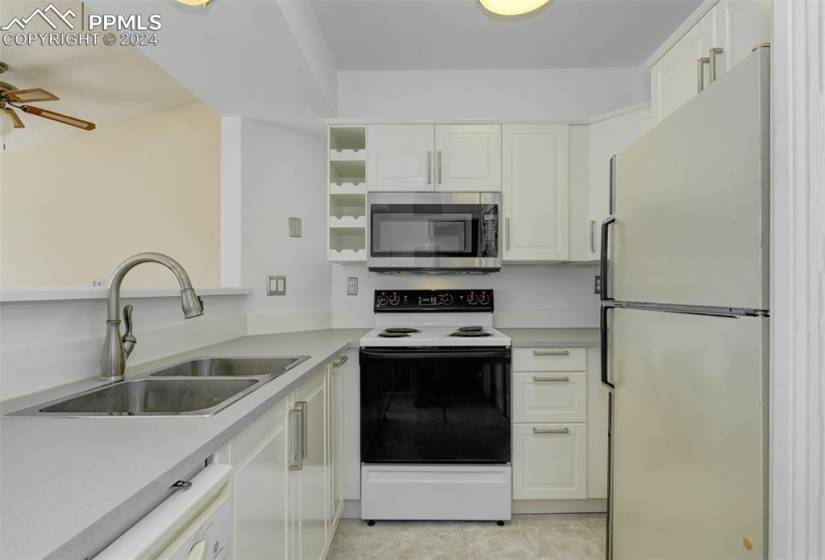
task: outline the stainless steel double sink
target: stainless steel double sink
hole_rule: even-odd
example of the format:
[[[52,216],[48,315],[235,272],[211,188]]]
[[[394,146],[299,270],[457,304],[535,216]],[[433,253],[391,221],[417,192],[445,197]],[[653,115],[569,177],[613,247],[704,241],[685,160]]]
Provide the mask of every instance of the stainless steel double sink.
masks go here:
[[[288,371],[309,358],[308,356],[291,356],[287,357],[206,357],[189,360],[148,373],[140,377],[99,387],[13,413],[12,416],[72,416],[76,417],[99,416],[175,416],[179,415],[206,416],[214,414]]]

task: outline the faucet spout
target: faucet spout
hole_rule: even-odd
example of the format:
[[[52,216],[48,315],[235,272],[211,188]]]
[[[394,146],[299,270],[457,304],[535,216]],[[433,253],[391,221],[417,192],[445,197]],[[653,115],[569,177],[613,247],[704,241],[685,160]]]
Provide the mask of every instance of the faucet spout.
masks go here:
[[[123,379],[127,358],[137,341],[131,333],[131,324],[127,330],[127,334],[122,336],[120,328],[120,292],[124,277],[131,269],[140,264],[151,262],[163,265],[171,271],[177,279],[181,290],[181,306],[186,319],[203,315],[203,304],[193,288],[188,275],[180,263],[168,256],[160,253],[139,253],[124,260],[113,272],[109,281],[106,327],[107,331],[101,356],[101,379],[109,381],[119,381]],[[129,323],[131,323],[131,308],[128,312]]]

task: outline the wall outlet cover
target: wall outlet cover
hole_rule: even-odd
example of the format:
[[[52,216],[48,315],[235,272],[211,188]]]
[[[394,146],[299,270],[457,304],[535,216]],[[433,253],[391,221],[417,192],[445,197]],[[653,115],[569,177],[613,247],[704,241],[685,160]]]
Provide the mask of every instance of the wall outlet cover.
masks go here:
[[[289,229],[289,236],[292,237],[298,238],[302,237],[302,221],[300,217],[288,217]]]
[[[267,295],[276,296],[286,296],[286,276],[282,275],[271,275],[267,277]]]
[[[600,294],[601,292],[601,279],[600,275],[595,275],[594,278],[594,294]]]
[[[347,280],[347,292],[346,292],[348,296],[353,296],[358,295],[358,277],[348,277]]]

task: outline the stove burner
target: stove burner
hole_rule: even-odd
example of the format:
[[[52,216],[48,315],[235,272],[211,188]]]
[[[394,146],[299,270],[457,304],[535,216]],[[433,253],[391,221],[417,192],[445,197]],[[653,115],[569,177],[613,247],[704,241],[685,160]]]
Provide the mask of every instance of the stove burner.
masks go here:
[[[465,327],[461,327],[457,330],[460,332],[479,332],[484,330],[485,329],[481,326],[463,326]]]
[[[393,334],[403,334],[418,333],[422,331],[414,328],[406,327],[391,327],[386,329],[382,332]]]
[[[379,337],[386,338],[402,338],[409,337],[409,334],[404,332],[391,332],[385,331],[378,334]]]
[[[483,330],[460,330],[454,332],[449,335],[452,337],[487,337],[492,336],[492,334]]]

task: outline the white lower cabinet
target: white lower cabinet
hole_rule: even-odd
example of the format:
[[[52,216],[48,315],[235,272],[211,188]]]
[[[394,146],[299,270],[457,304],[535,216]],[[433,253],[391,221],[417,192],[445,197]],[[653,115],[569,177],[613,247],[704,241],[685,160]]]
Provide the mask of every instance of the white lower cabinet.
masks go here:
[[[297,388],[239,434],[215,456],[217,462],[230,464],[234,467],[233,494],[233,549],[228,557],[237,560],[320,560],[327,554],[342,507],[341,451],[342,447],[342,376],[338,367],[346,353],[342,353],[328,366],[321,367],[309,373]]]
[[[512,462],[514,500],[568,500],[605,499],[607,495],[607,449],[608,395],[599,378],[599,349],[569,348],[517,348],[513,352],[512,393],[513,397]]]
[[[513,484],[514,499],[582,499],[587,497],[587,432],[585,423],[570,423],[568,424],[515,424],[513,431]]]

